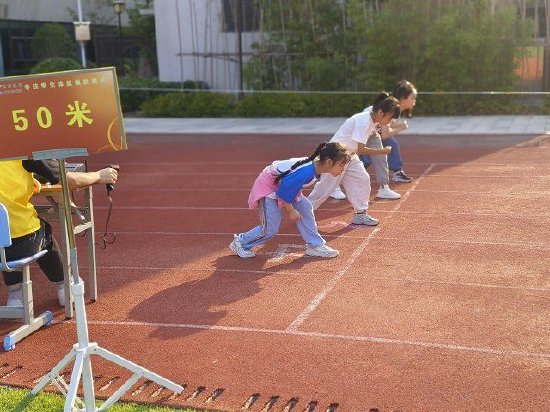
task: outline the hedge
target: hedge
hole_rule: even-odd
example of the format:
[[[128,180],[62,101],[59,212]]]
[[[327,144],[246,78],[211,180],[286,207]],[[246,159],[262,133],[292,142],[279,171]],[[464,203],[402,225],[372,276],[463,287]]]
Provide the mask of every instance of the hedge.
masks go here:
[[[236,96],[227,94],[210,92],[198,92],[186,93],[178,92],[176,93],[166,93],[144,100],[140,107],[146,117],[347,117],[360,111],[375,99],[375,93],[355,94],[333,93],[328,94],[286,93],[256,93],[248,94],[240,101]],[[508,94],[498,95],[472,94],[420,94],[414,111],[415,115],[427,116],[434,115],[502,115],[525,114],[550,114],[550,96],[538,97]]]

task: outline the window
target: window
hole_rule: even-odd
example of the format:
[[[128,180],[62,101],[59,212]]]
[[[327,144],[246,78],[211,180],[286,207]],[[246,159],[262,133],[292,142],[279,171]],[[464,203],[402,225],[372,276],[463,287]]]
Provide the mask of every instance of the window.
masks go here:
[[[241,17],[242,25],[242,32],[258,31],[259,27],[259,11],[255,1],[253,0],[223,0],[223,32],[237,32],[237,10],[238,2],[241,2],[242,13]]]

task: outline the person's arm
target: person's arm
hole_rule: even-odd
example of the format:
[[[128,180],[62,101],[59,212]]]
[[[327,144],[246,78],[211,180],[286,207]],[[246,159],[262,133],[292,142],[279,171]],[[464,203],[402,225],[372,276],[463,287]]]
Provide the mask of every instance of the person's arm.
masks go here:
[[[382,130],[381,136],[383,140],[386,139],[390,138],[407,129],[408,129],[408,123],[404,120],[401,121],[397,120],[398,121],[393,121],[388,125],[383,127]]]
[[[302,218],[300,214],[291,204],[284,201],[283,202],[283,206],[287,211],[289,214],[289,216],[292,221],[296,221]]]
[[[391,146],[386,146],[381,149],[367,147],[365,144],[358,144],[357,152],[355,152],[359,155],[388,155],[391,151]]]
[[[112,184],[116,183],[118,176],[118,172],[112,168],[108,167],[94,172],[67,172],[67,181],[69,189],[72,190],[79,188],[83,188],[88,187],[95,184]]]

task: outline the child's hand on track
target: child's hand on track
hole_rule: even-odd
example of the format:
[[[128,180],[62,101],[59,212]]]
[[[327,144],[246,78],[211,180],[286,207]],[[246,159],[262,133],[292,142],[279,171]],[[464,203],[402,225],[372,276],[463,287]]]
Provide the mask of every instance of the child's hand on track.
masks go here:
[[[297,210],[293,209],[294,210],[290,211],[290,219],[293,221],[297,221],[301,219],[301,215],[300,214]]]

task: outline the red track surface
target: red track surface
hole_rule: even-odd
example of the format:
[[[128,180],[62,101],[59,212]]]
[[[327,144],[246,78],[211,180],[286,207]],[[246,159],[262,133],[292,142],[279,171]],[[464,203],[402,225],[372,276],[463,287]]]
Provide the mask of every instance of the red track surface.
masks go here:
[[[232,411],[316,411],[358,412],[377,408],[381,411],[548,411],[550,402],[547,384],[550,379],[550,276],[548,252],[550,219],[549,209],[550,145],[543,137],[401,137],[407,172],[416,177],[412,184],[394,185],[404,195],[400,201],[372,202],[371,214],[382,220],[378,228],[350,227],[351,209],[347,201],[327,201],[315,214],[329,245],[342,251],[339,259],[325,260],[303,257],[302,241],[293,225],[285,221],[279,236],[258,250],[258,258],[243,260],[231,255],[227,247],[233,233],[247,230],[258,223],[257,214],[246,209],[247,190],[261,169],[275,159],[309,154],[322,138],[282,136],[210,137],[147,136],[129,138],[129,151],[90,158],[94,167],[110,163],[121,164],[121,178],[113,195],[115,205],[109,228],[117,233],[117,243],[97,252],[100,300],[87,306],[91,340],[112,351],[187,387],[182,396],[175,397],[151,384],[143,389],[141,381],[125,398],[129,400]],[[76,340],[74,322],[64,322],[62,310],[56,310],[57,323],[26,338],[11,352],[1,354],[0,383],[30,387],[69,351]],[[115,391],[122,379],[102,388],[115,377],[125,378],[128,374],[99,359],[93,361],[97,396],[105,397]],[[36,311],[56,307],[54,290],[36,268],[34,277]],[[100,187],[96,192],[96,231],[101,235],[107,212],[107,202]],[[85,253],[80,253],[82,277],[87,280]],[[15,323],[0,323],[2,334],[16,327]]]

